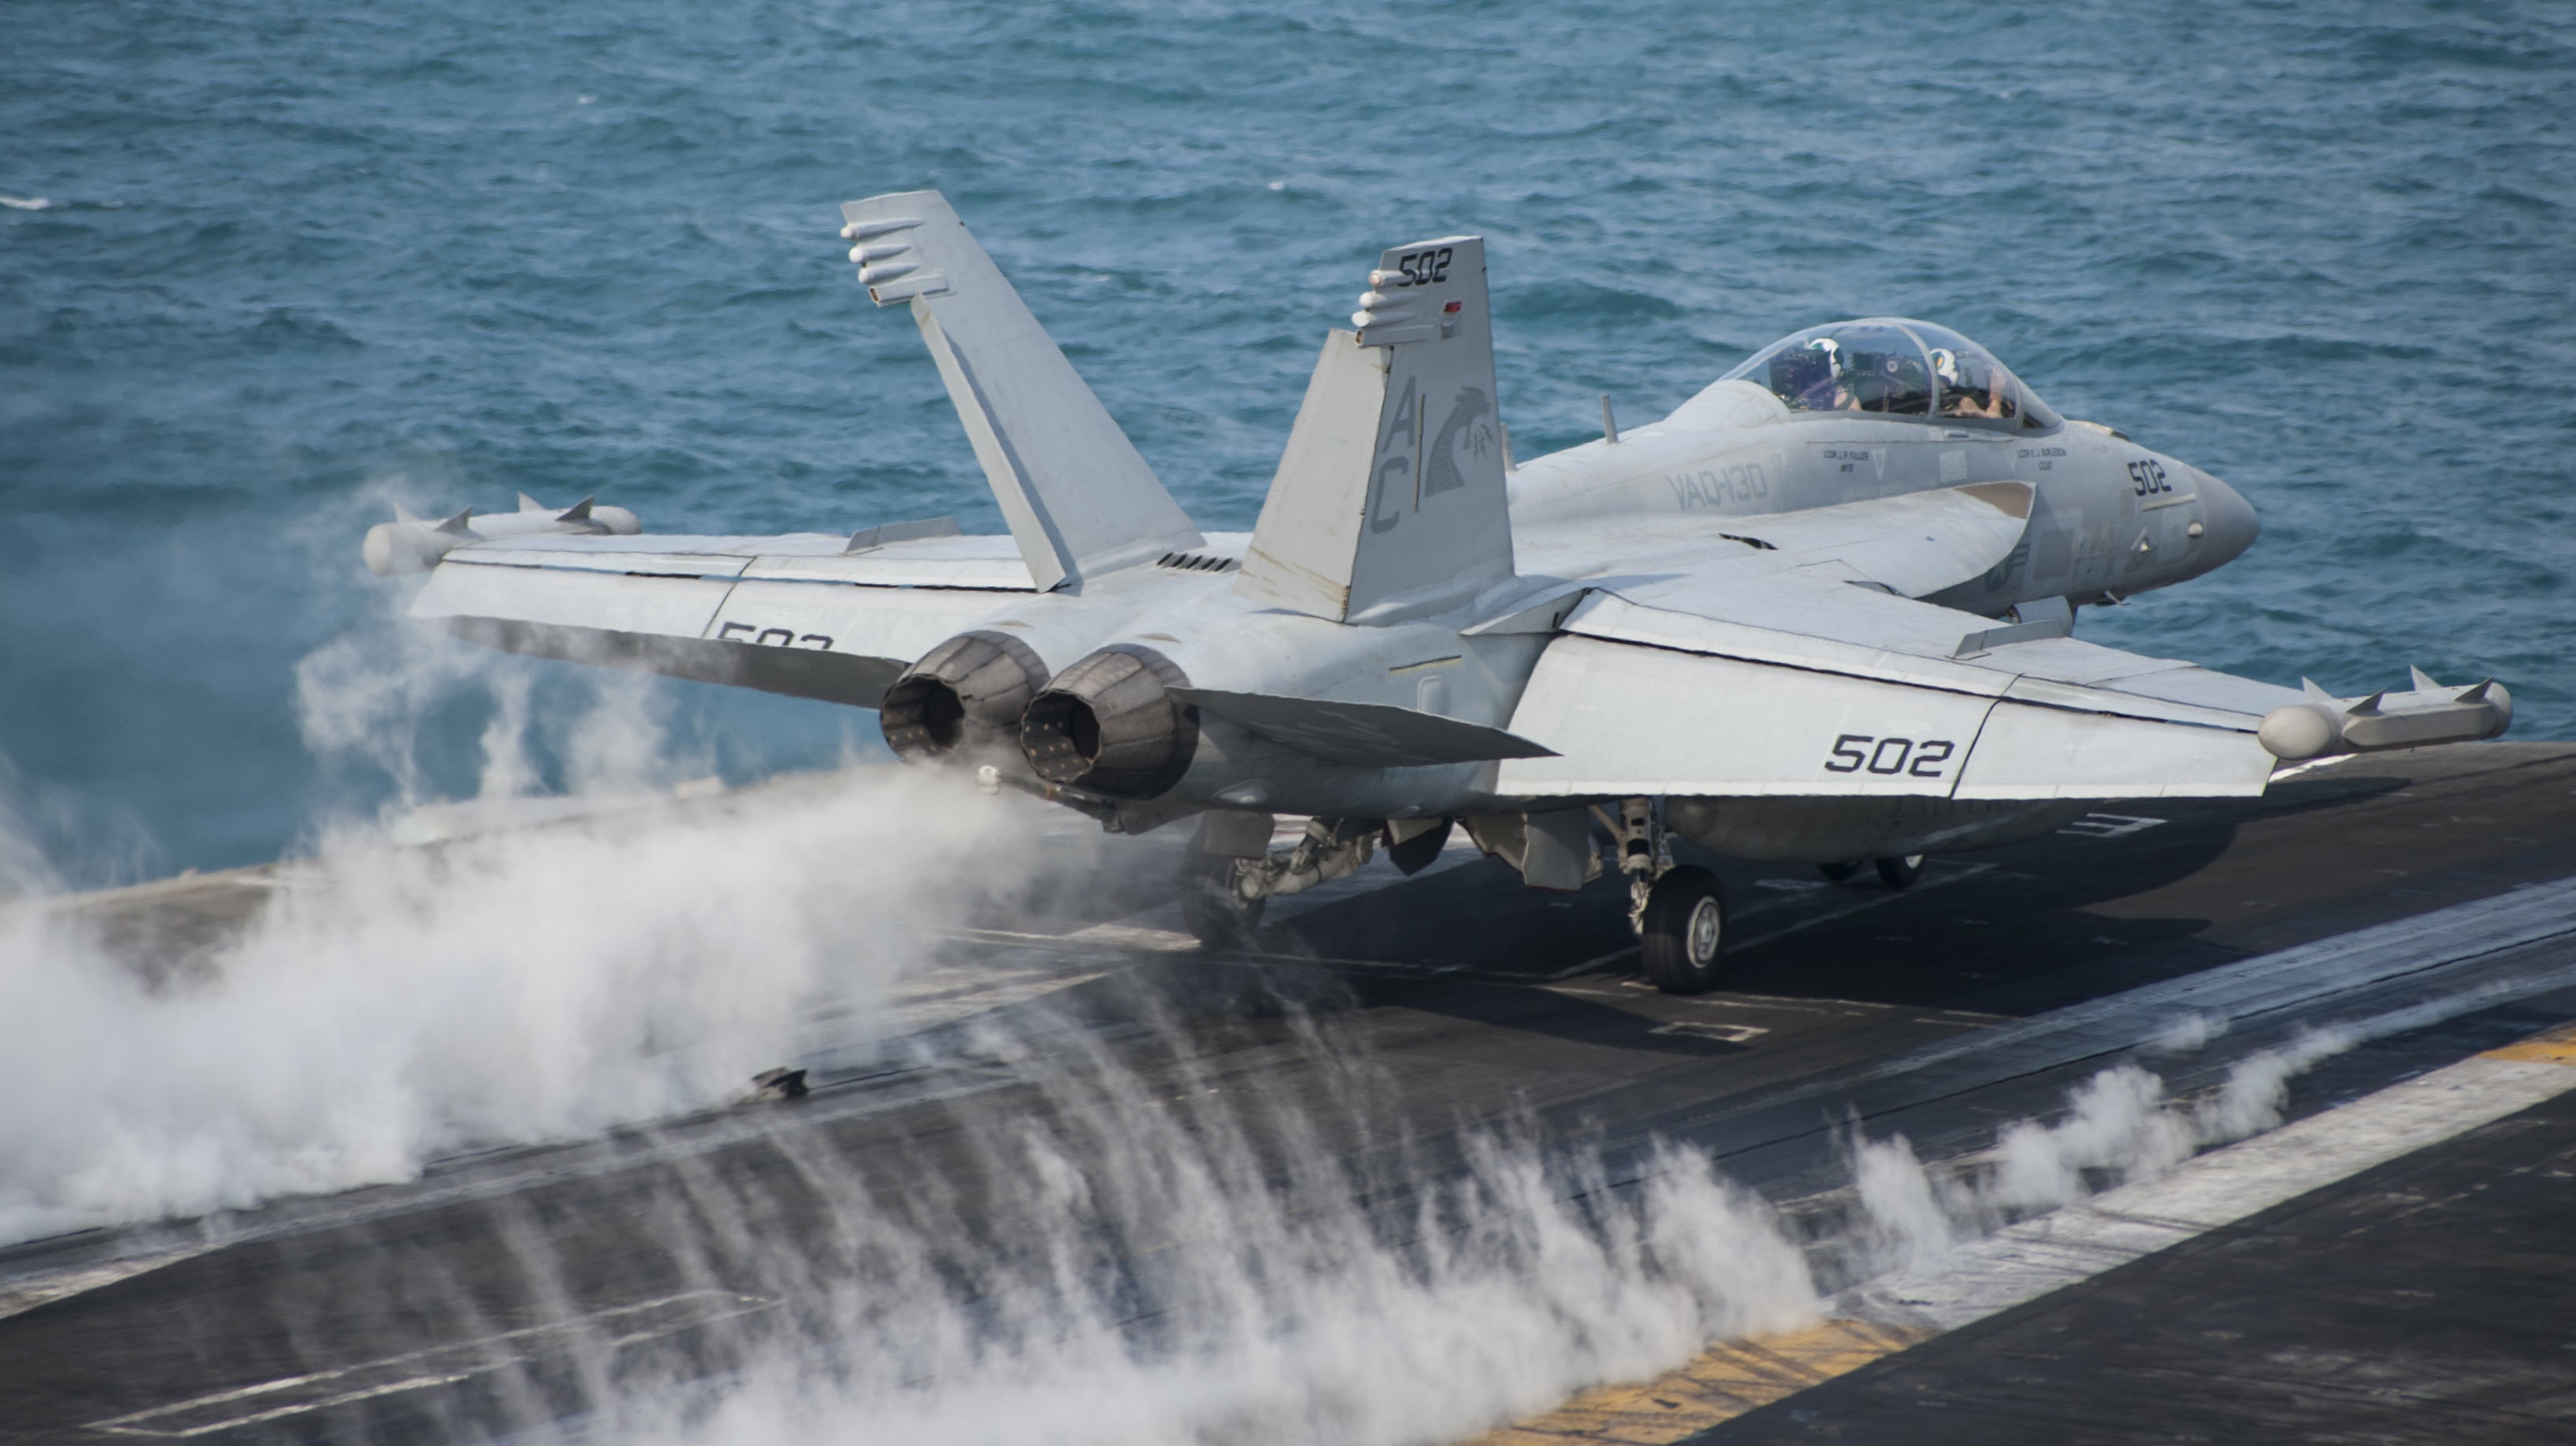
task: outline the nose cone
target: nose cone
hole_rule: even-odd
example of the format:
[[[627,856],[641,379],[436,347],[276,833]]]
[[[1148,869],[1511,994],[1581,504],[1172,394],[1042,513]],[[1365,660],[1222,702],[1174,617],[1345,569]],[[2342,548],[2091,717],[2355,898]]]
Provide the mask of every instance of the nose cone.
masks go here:
[[[2197,541],[2193,560],[2196,573],[2214,569],[2242,555],[2258,538],[2262,527],[2254,510],[2242,495],[2219,479],[2203,474],[2200,482],[2203,534]]]

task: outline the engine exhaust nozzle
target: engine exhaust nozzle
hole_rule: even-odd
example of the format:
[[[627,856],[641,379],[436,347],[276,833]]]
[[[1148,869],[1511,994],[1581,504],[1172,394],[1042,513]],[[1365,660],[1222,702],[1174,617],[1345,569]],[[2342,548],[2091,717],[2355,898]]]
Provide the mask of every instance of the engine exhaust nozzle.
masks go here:
[[[979,630],[954,637],[931,650],[896,680],[884,697],[880,711],[881,729],[890,748],[907,762],[945,759],[980,748],[1007,747],[1032,696],[1048,684],[1048,672],[1042,659],[1024,641],[1003,633]]]
[[[1029,702],[1020,724],[1020,745],[1034,771],[1049,782],[1117,798],[1150,799],[1168,791],[1189,768],[1199,739],[1195,714],[1169,691],[1189,685],[1183,670],[1160,653],[1138,645],[1122,644],[1099,650],[1069,666]]]

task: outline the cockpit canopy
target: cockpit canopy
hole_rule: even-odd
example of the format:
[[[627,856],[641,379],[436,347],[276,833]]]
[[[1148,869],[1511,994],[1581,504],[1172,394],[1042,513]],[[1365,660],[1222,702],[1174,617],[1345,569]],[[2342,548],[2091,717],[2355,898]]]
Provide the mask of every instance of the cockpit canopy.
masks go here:
[[[2060,425],[2059,417],[1978,344],[1944,327],[1905,319],[1875,318],[1830,324],[1797,333],[1761,350],[1724,377],[1761,384],[1793,411],[1850,411],[1999,430],[2044,432]]]

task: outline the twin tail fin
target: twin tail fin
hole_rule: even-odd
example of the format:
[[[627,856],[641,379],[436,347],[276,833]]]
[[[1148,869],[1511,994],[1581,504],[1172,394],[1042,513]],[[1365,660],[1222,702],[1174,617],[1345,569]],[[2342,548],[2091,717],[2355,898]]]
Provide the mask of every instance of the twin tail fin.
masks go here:
[[[1331,331],[1316,366],[1236,583],[1238,593],[1271,605],[1343,622],[1392,621],[1460,605],[1515,573],[1482,238],[1459,235],[1390,249],[1382,255],[1349,331]]]
[[[1043,591],[1203,545],[1203,537],[938,191],[894,193],[844,204],[844,231],[860,280],[878,305],[908,303],[1029,571]]]

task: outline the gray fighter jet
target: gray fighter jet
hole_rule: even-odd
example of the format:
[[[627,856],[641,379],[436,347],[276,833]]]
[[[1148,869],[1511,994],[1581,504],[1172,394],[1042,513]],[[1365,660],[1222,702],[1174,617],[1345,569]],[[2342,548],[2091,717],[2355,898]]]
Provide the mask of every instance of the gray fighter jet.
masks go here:
[[[1804,330],[1766,347],[1660,420],[1592,442],[1516,465],[1498,407],[1482,240],[1459,235],[1386,250],[1345,330],[1329,332],[1253,532],[1209,535],[1191,522],[938,192],[849,202],[842,234],[872,300],[910,307],[1009,526],[1008,536],[963,535],[949,518],[777,537],[639,535],[606,508],[387,523],[366,549],[378,571],[428,571],[411,616],[492,647],[870,707],[901,758],[1054,800],[1129,834],[1196,816],[1184,908],[1202,939],[1241,937],[1269,898],[1350,873],[1383,847],[1406,873],[1432,861],[1456,825],[1540,889],[1577,890],[1609,869],[1624,876],[1647,973],[1662,989],[1690,993],[1716,982],[1726,916],[1716,877],[1671,858],[1672,834],[1737,859],[1810,862],[1845,877],[1869,861],[1901,888],[1928,853],[1992,846],[2049,832],[2106,800],[2259,794],[2284,761],[2500,734],[2512,704],[2493,680],[2332,698],[2075,641],[2075,611],[2195,577],[2239,556],[2259,532],[2249,504],[2219,479],[2098,424],[2062,418],[1976,342],[1937,325],[1883,317]],[[1293,847],[1272,847],[1279,814],[1310,819]]]

